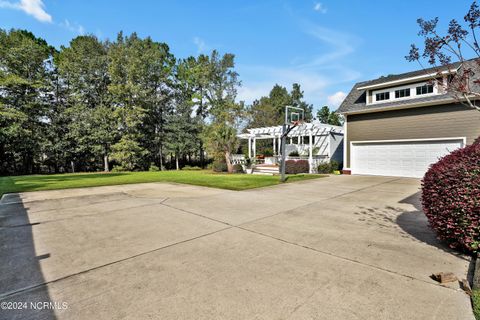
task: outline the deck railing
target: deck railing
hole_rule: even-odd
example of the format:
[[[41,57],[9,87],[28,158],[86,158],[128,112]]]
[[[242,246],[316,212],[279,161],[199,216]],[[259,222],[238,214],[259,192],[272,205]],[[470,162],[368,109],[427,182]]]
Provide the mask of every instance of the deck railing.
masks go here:
[[[267,156],[262,158],[257,158],[254,163],[258,165],[261,164],[279,164],[281,160],[281,156]],[[320,163],[329,161],[329,157],[325,155],[314,155],[310,164],[313,170],[311,171],[316,172],[317,168]],[[246,159],[245,155],[241,154],[233,154],[231,157],[232,164],[236,164],[245,165],[246,163]],[[286,160],[305,160],[309,161],[310,160],[308,156],[286,156]]]

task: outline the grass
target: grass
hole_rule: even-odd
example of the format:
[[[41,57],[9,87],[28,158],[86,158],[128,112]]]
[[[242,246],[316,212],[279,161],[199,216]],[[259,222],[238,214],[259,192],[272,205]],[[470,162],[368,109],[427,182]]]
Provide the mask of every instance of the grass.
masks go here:
[[[475,288],[472,292],[472,300],[473,310],[475,317],[476,320],[480,320],[480,290],[476,289]]]
[[[59,174],[45,175],[12,176],[0,177],[0,196],[6,193],[61,189],[114,185],[155,182],[171,182],[195,185],[232,190],[242,190],[270,186],[280,184],[278,176],[214,173],[210,171],[203,170],[201,171],[173,171],[149,172],[96,173]],[[320,175],[298,174],[296,175],[288,175],[287,182],[291,182],[318,178],[324,176]]]

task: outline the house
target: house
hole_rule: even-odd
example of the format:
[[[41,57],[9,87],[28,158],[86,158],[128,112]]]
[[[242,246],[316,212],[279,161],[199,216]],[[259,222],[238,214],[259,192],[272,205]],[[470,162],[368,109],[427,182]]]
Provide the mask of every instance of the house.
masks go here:
[[[362,174],[407,177],[422,177],[432,163],[455,149],[472,143],[480,134],[480,112],[463,104],[448,92],[448,81],[461,65],[457,63],[440,69],[434,68],[395,75],[391,75],[368,81],[358,83],[354,86],[337,111],[345,116],[343,171],[347,174]]]

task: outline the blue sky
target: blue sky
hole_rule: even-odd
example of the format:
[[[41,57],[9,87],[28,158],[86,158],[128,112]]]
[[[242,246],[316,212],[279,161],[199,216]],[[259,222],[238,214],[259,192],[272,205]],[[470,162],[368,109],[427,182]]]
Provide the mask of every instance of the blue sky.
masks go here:
[[[131,1],[118,0],[114,1],[32,0],[0,0],[0,29],[25,28],[45,39],[54,46],[67,45],[72,38],[80,34],[94,34],[103,39],[114,39],[118,31],[122,30],[126,33],[136,32],[141,36],[151,36],[154,40],[168,43],[173,53],[181,58],[218,49],[221,53],[234,52],[242,86],[239,90],[239,98],[248,102],[267,94],[275,83],[290,87],[293,82],[300,83],[305,92],[306,100],[318,108],[327,104],[334,110],[355,83],[388,74],[404,72],[417,69],[418,65],[405,61],[404,57],[408,52],[410,43],[418,41],[416,19],[420,17],[428,18],[439,17],[443,28],[452,17],[461,20],[472,1],[431,0],[375,1],[346,0],[302,1],[298,0],[190,1]]]

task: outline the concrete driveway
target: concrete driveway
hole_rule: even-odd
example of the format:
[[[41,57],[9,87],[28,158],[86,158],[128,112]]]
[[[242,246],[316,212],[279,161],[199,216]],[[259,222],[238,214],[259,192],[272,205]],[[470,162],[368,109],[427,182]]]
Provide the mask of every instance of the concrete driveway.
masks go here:
[[[434,272],[453,272],[460,278],[466,278],[470,260],[445,248],[433,236],[419,207],[419,181],[414,179],[361,176],[332,176],[327,178],[260,189],[238,192],[183,185],[159,183],[38,192],[3,196],[0,206],[0,281],[1,319],[348,319],[473,319],[469,298],[455,283],[443,287],[428,277]]]

